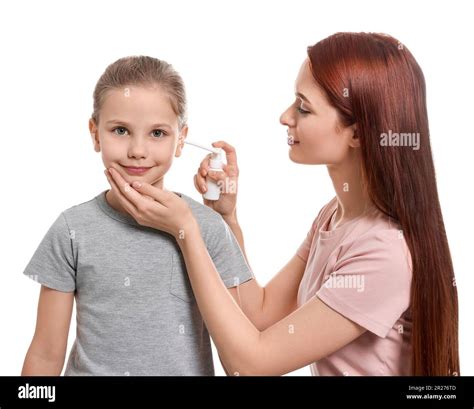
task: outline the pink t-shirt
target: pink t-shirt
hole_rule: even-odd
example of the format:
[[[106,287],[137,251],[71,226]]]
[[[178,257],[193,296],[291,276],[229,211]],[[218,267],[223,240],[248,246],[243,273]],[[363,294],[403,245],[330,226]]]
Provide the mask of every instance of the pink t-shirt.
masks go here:
[[[376,209],[372,209],[362,216],[348,222],[330,231],[327,230],[328,223],[337,208],[337,198],[335,197],[322,208],[297,253],[307,264],[298,292],[298,308],[316,296],[331,308],[352,321],[367,329],[360,337],[328,356],[312,364],[311,373],[315,375],[411,375],[411,350],[410,339],[412,326],[409,306],[412,269],[410,253],[398,224]]]

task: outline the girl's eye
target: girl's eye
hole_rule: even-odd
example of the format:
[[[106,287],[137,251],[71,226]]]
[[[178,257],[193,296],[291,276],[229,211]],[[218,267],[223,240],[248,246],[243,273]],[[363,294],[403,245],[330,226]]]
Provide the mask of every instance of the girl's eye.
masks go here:
[[[118,127],[114,129],[113,128],[113,132],[118,135],[121,136],[125,135],[128,132],[126,128],[122,127]]]
[[[301,107],[297,107],[298,112],[299,112],[304,115],[304,114],[308,114],[311,112],[302,109]]]
[[[157,130],[152,131],[152,135],[157,138],[160,138],[166,135],[166,133],[165,133],[161,130],[157,129]]]

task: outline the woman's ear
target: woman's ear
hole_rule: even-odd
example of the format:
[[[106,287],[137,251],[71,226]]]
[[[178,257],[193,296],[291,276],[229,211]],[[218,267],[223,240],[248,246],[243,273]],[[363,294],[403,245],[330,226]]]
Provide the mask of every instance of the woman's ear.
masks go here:
[[[188,127],[186,124],[182,129],[178,137],[178,142],[176,147],[175,156],[176,157],[180,157],[184,146],[184,140],[186,139],[188,131]]]
[[[90,119],[89,120],[89,128],[91,136],[93,143],[94,150],[97,152],[100,152],[100,145],[99,140],[98,129],[96,124],[94,120],[92,118]]]
[[[360,146],[360,139],[358,133],[357,124],[355,123],[351,125],[347,128],[350,128],[350,135],[349,146],[353,148],[359,148]]]

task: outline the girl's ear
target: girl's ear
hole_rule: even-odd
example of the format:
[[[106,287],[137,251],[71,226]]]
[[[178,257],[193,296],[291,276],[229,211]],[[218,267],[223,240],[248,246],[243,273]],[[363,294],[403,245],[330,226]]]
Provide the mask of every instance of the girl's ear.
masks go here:
[[[357,124],[355,123],[348,127],[350,132],[350,135],[349,146],[353,148],[359,148],[360,146],[360,139],[358,135],[358,133]]]
[[[89,128],[91,136],[93,143],[94,149],[96,152],[100,152],[100,147],[99,140],[98,129],[96,124],[94,120],[92,118],[90,119],[89,120]]]
[[[178,142],[176,147],[175,156],[176,157],[180,157],[184,146],[184,140],[186,139],[188,131],[188,127],[186,124],[182,129],[178,137]]]

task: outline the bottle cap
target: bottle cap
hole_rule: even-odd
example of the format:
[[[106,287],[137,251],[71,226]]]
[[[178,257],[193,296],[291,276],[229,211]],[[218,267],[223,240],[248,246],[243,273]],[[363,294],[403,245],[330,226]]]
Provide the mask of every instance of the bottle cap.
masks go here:
[[[222,149],[220,148],[215,148],[215,153],[214,151],[211,155],[210,162],[210,167],[213,168],[218,169],[222,169],[223,165],[222,156]]]

